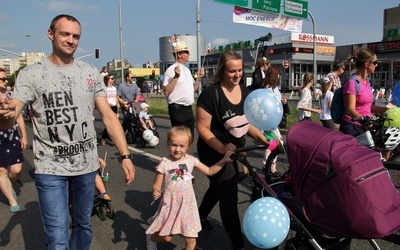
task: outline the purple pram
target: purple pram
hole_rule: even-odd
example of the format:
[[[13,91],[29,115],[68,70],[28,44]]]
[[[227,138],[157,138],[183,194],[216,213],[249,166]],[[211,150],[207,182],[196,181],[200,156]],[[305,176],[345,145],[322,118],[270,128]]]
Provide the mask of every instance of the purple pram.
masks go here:
[[[359,238],[382,238],[400,229],[400,196],[394,187],[380,158],[380,154],[360,144],[354,137],[332,130],[325,128],[314,122],[302,121],[291,127],[287,136],[287,143],[290,172],[295,190],[295,197],[302,205],[303,212],[307,219],[315,228],[329,236]]]

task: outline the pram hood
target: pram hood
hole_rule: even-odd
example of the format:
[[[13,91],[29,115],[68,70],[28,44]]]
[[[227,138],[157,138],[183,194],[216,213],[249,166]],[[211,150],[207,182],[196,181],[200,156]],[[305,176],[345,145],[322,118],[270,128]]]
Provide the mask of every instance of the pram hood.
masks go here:
[[[328,171],[335,165],[335,172],[338,173],[345,170],[349,165],[364,161],[368,158],[375,157],[380,157],[379,153],[359,144],[357,140],[352,136],[344,134],[342,132],[326,128],[314,122],[308,121],[303,121],[292,126],[288,133],[287,138],[288,158],[290,166],[290,171],[295,187],[296,199],[301,202],[307,196],[318,188],[326,183],[328,177]],[[360,176],[365,172],[360,171]]]
[[[330,236],[364,238],[380,238],[400,229],[400,197],[388,175],[380,158],[380,154],[359,143],[354,137],[332,130],[325,128],[314,122],[303,121],[290,128],[287,137],[288,158],[290,166],[290,171],[295,191],[295,199],[301,202],[304,215],[318,230]]]

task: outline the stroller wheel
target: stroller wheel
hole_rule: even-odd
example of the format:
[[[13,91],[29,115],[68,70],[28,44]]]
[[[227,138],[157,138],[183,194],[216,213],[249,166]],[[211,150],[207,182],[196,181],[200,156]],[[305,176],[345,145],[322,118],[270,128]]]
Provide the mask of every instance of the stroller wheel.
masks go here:
[[[314,248],[310,246],[307,242],[300,240],[296,238],[289,239],[291,240],[286,241],[285,250],[310,250],[314,249]]]
[[[146,140],[144,140],[141,136],[140,141],[140,145],[141,147],[145,147],[146,145]]]
[[[109,202],[107,205],[107,211],[106,209],[107,213],[107,217],[110,219],[113,219],[115,214],[113,207]]]
[[[133,138],[131,133],[130,132],[126,132],[126,138],[127,144],[132,144],[133,142]]]
[[[106,205],[102,204],[100,206],[99,204],[97,211],[98,209],[98,217],[103,221],[107,218]]]

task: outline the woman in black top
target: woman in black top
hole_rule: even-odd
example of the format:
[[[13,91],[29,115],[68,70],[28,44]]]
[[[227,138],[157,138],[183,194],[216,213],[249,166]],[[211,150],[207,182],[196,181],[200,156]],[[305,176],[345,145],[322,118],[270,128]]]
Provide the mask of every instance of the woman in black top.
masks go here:
[[[220,160],[229,149],[233,151],[238,147],[243,147],[246,142],[246,134],[248,134],[257,141],[267,144],[269,144],[259,129],[249,123],[244,114],[244,101],[248,94],[248,90],[240,82],[243,75],[243,60],[235,51],[226,51],[221,55],[214,78],[214,84],[206,88],[198,98],[196,116],[196,125],[199,135],[197,146],[200,161],[209,166],[211,166]],[[223,224],[233,246],[233,249],[245,249],[237,206],[238,198],[238,183],[235,171],[232,163],[228,163],[232,166],[227,166],[214,176],[210,177],[210,185],[203,198],[199,211],[203,229],[207,231],[211,231],[212,227],[207,220],[208,215],[219,200],[220,208],[220,213]]]

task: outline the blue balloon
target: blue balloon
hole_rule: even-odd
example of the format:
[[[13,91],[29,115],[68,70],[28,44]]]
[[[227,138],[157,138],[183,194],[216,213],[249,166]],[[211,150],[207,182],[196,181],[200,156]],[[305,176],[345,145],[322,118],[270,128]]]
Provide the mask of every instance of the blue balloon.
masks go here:
[[[290,218],[287,210],[283,203],[277,199],[272,197],[263,197],[253,202],[246,210],[243,220],[243,224],[244,232],[248,240],[255,246],[262,249],[274,248],[283,242],[289,233],[290,227]]]
[[[271,89],[258,89],[251,92],[246,98],[244,104],[244,112],[247,119],[251,124],[261,130],[272,130],[276,128],[282,120],[283,112],[283,107],[280,99],[275,95]]]
[[[398,82],[395,86],[393,90],[392,96],[393,102],[397,107],[400,107],[400,82]]]

